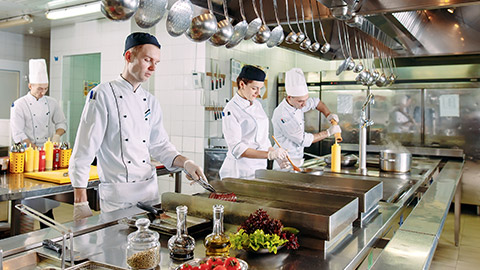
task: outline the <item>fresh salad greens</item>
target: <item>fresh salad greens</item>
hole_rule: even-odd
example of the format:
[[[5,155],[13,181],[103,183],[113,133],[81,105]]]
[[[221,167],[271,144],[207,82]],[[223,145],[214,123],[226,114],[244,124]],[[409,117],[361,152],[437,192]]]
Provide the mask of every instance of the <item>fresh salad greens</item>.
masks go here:
[[[238,249],[247,249],[251,248],[252,250],[256,251],[261,248],[268,249],[270,253],[276,254],[278,247],[282,246],[289,241],[285,239],[281,239],[280,235],[274,234],[265,234],[263,230],[257,229],[254,233],[250,234],[246,233],[244,229],[240,229],[236,234],[230,234],[231,248]]]

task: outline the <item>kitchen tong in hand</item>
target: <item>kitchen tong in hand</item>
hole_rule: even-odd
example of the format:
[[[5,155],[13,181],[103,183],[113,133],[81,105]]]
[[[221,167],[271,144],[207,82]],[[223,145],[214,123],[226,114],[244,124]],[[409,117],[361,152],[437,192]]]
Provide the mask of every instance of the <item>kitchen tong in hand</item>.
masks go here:
[[[205,189],[210,192],[216,193],[216,191],[214,187],[210,184],[207,182],[209,181],[201,177],[200,176],[198,180],[195,180],[193,176],[185,170],[184,171],[187,176],[188,176],[203,187]]]

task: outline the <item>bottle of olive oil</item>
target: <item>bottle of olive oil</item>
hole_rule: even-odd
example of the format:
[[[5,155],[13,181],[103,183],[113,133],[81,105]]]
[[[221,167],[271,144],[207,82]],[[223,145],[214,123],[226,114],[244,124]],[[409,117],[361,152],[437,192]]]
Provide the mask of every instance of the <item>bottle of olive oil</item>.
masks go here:
[[[224,234],[224,226],[223,222],[224,206],[222,205],[213,205],[213,232],[205,237],[204,243],[206,250],[206,256],[228,256],[230,247],[230,241],[228,236]]]

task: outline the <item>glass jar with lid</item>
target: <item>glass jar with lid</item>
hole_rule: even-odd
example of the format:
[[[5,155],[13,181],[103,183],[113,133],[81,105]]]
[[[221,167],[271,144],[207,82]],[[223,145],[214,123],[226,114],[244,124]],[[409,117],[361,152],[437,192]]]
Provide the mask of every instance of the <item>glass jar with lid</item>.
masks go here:
[[[176,207],[177,217],[177,230],[176,234],[171,237],[168,242],[168,246],[170,253],[170,257],[175,260],[182,261],[193,259],[194,256],[195,242],[194,238],[188,235],[187,228],[187,215],[188,207],[183,205]]]
[[[150,221],[145,218],[141,218],[136,221],[135,224],[138,230],[128,235],[127,256],[127,264],[130,269],[138,270],[142,270],[153,269],[160,263],[160,250],[161,246],[159,240],[159,234],[149,229]]]

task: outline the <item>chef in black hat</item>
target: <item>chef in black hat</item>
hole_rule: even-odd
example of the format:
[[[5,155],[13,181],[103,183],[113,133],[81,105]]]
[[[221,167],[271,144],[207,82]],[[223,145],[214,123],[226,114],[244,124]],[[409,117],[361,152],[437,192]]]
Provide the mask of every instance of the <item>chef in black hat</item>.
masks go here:
[[[170,141],[163,125],[163,117],[159,102],[146,90],[142,88],[141,84],[146,81],[154,74],[156,67],[160,60],[160,45],[155,37],[147,33],[132,33],[127,38],[125,43],[124,58],[125,63],[124,70],[115,80],[101,84],[90,91],[82,114],[69,167],[69,174],[74,190],[75,203],[74,208],[74,221],[91,215],[91,211],[88,205],[86,190],[89,176],[90,166],[96,155],[100,181],[99,190],[101,212],[108,212],[132,206],[139,202],[152,203],[158,201],[159,197],[156,170],[150,161],[151,156],[162,163],[169,169],[184,168],[196,181],[200,178],[206,179],[201,168],[192,161],[181,155]]]
[[[249,179],[253,178],[257,169],[266,169],[267,165],[267,160],[281,160],[285,159],[287,153],[284,149],[278,148],[276,149],[272,148],[268,135],[269,127],[269,120],[261,104],[257,99],[260,95],[260,91],[264,86],[264,82],[266,75],[264,71],[252,65],[245,65],[242,69],[237,79],[238,91],[234,96],[226,105],[223,111],[224,116],[222,119],[222,129],[224,137],[228,146],[228,151],[219,173],[221,178],[231,177]]]

